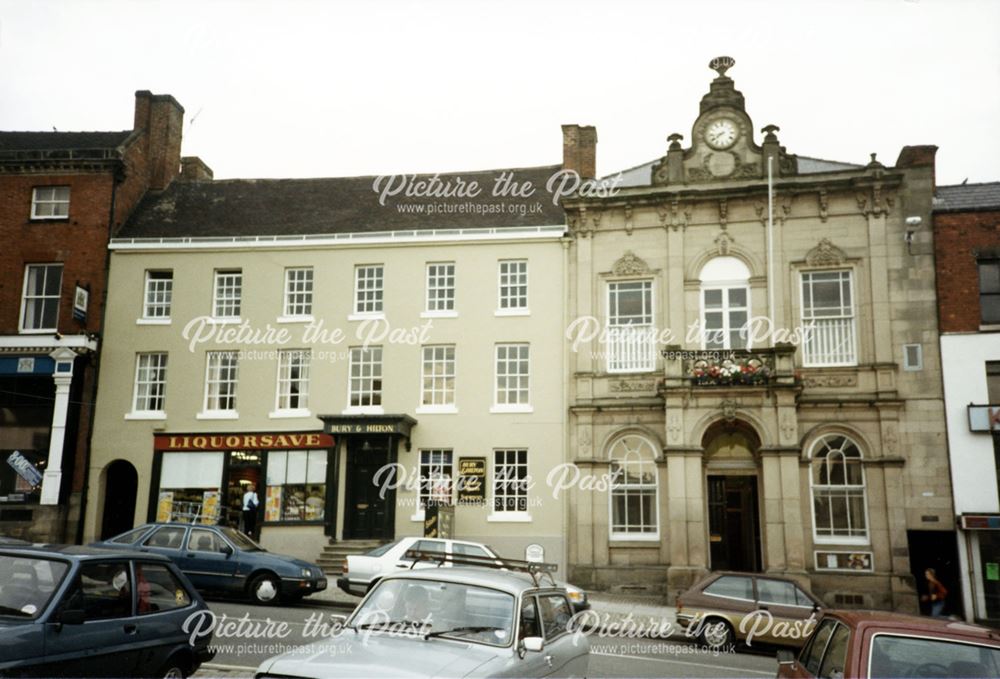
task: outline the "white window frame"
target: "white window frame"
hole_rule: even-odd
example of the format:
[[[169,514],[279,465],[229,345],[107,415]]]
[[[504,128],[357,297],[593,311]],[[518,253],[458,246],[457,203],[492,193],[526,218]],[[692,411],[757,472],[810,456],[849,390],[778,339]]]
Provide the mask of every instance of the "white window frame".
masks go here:
[[[425,513],[427,501],[435,498],[446,499],[446,506],[454,506],[455,502],[454,493],[455,488],[454,455],[453,449],[445,448],[443,449],[423,449],[419,450],[418,467],[418,485],[416,511],[410,520],[423,520]],[[447,492],[439,492],[442,488],[434,489],[434,481],[442,483]],[[425,462],[425,456],[429,456],[429,461]]]
[[[496,343],[494,353],[494,376],[493,385],[494,403],[489,412],[496,413],[525,413],[534,412],[531,403],[531,371],[530,344],[525,342]],[[506,367],[524,360],[529,365],[526,374],[501,372],[501,360]],[[518,385],[512,389],[505,384],[501,389],[501,377],[505,380],[512,379],[525,379],[524,387]],[[512,359],[509,355],[511,349],[523,350],[527,353],[523,359],[519,355]],[[509,394],[517,394],[517,402],[511,403],[507,397],[501,402],[500,393]],[[508,354],[501,359],[502,351]],[[524,393],[523,402],[520,393]]]
[[[125,419],[148,420],[161,420],[166,419],[165,405],[166,389],[166,376],[168,365],[168,352],[140,352],[136,354],[131,411],[125,415]],[[148,406],[154,397],[160,400],[159,408],[140,407],[140,385],[145,385],[149,388],[146,396],[142,397],[146,399],[144,405]],[[151,363],[155,361],[159,365],[143,365],[144,361]],[[150,395],[157,387],[159,392],[158,396]]]
[[[731,340],[732,322],[731,315],[735,312],[745,312],[747,324],[752,317],[751,287],[749,283],[750,271],[744,262],[737,258],[729,255],[723,255],[709,260],[702,268],[700,276],[699,299],[701,338],[701,350],[716,350],[723,351],[734,350]],[[712,313],[722,313],[722,328],[713,332],[722,332],[723,347],[708,347],[708,339],[706,293],[715,290],[721,291],[723,305],[718,309],[711,309]],[[729,300],[731,290],[744,290],[746,302],[743,307],[734,307]],[[745,346],[735,347],[736,350],[748,350],[752,348],[751,338],[749,332]]]
[[[148,325],[162,324],[166,325],[171,323],[173,282],[173,271],[169,269],[149,269],[145,271],[141,317],[136,323]],[[164,314],[150,313],[155,310],[165,310]],[[153,275],[162,276],[157,278]],[[162,277],[165,273],[167,277]]]
[[[380,414],[384,413],[383,406],[384,386],[382,382],[383,378],[383,367],[384,351],[381,345],[364,347],[349,347],[347,407],[342,414]],[[356,365],[362,373],[357,376],[354,375]],[[354,405],[355,395],[361,403]],[[362,374],[367,366],[368,374]],[[366,389],[366,383],[370,383],[370,389]],[[378,388],[374,388],[377,382]]]
[[[208,351],[206,355],[205,386],[202,412],[197,415],[196,419],[238,419],[238,411],[239,351]],[[232,369],[233,373],[232,380],[222,380],[219,376],[223,368],[222,361],[227,358],[231,358],[233,362]],[[232,398],[231,408],[218,408],[219,401],[224,398]],[[222,395],[220,387],[225,384],[232,384],[231,394]],[[209,407],[214,403],[215,407]]]
[[[274,411],[268,415],[272,418],[299,417],[310,417],[309,398],[311,363],[311,351],[307,349],[284,349],[278,351],[277,370],[277,379]],[[294,407],[290,405],[293,393],[292,388],[295,384],[298,388],[296,395],[299,403]],[[298,369],[298,377],[293,377],[294,369]]]
[[[61,309],[61,299],[63,283],[64,264],[60,262],[41,262],[25,264],[22,287],[21,306],[19,313],[19,332],[25,334],[44,334],[56,332],[59,326],[59,313]],[[46,279],[48,267],[59,267],[59,288],[56,294],[30,295],[31,300],[46,300],[55,300],[56,308],[55,321],[53,327],[46,327],[32,328],[26,327],[25,323],[29,297],[28,292],[28,283],[31,269],[46,268]]]
[[[71,192],[71,187],[67,185],[56,185],[52,186],[42,186],[34,187],[32,191],[31,214],[31,220],[68,220]],[[65,214],[56,214],[46,215],[38,213],[38,208],[43,205],[52,207],[55,214],[58,206],[65,206]],[[48,193],[48,197],[40,197],[42,192]],[[65,198],[59,197],[64,189]]]
[[[353,311],[349,316],[349,320],[362,320],[372,318],[384,318],[384,264],[365,264],[355,266],[354,285],[354,298]],[[372,286],[368,286],[367,281],[372,281]],[[362,282],[367,283],[362,290]]]
[[[498,292],[496,316],[518,316],[529,315],[530,283],[528,259],[524,258],[498,260],[497,272]],[[523,274],[523,280],[524,294],[512,293],[510,289],[520,287],[522,283],[510,279]],[[514,271],[508,270],[515,265],[521,270]],[[512,301],[518,302],[515,306]]]
[[[809,465],[810,499],[813,538],[814,544],[825,545],[871,545],[871,528],[868,509],[867,480],[864,465],[864,454],[862,448],[853,437],[836,431],[823,433],[810,445]],[[865,528],[865,535],[819,535],[816,517],[816,490],[827,491],[834,489],[842,489],[846,496],[851,491],[860,492]],[[816,484],[815,479],[815,471],[819,462],[816,453],[824,441],[838,437],[844,440],[842,447],[835,450],[842,451],[851,444],[858,452],[858,464],[861,474],[861,484],[846,484],[846,467],[845,469],[845,484]],[[824,464],[828,464],[826,456],[823,457]],[[848,504],[848,513],[851,505]]]
[[[659,541],[661,532],[659,470],[657,464],[656,447],[644,436],[637,434],[627,434],[617,438],[609,448],[609,461],[608,466],[610,483],[608,491],[608,527],[610,540],[622,542],[633,541]],[[652,502],[655,522],[653,531],[634,532],[615,530],[615,497],[623,493],[627,500],[630,491],[644,494],[653,490]],[[654,481],[648,484],[638,483],[620,483],[616,481],[617,476],[612,470],[612,461],[623,460],[623,468],[637,464],[641,467],[647,465],[653,468]],[[643,457],[643,450],[648,451],[648,457]],[[620,446],[624,452],[621,456],[618,451]],[[634,455],[639,459],[635,460],[628,459]]]
[[[242,299],[243,277],[242,269],[215,269],[213,280],[213,293],[212,318],[217,321],[224,322],[239,322],[242,309]],[[233,311],[236,313],[224,313],[228,311]],[[227,293],[220,296],[220,292]]]
[[[608,280],[605,287],[605,296],[608,337],[605,363],[607,372],[616,374],[653,372],[656,368],[655,341],[654,343],[656,298],[654,278],[635,279]],[[640,284],[648,290],[649,307],[648,314],[644,312],[640,323],[621,322],[621,318],[612,315],[613,304],[612,299],[621,294],[618,287],[630,284]]]
[[[816,360],[818,352],[812,353],[808,336],[802,345],[802,355],[803,367],[856,366],[858,361],[858,342],[856,289],[854,270],[850,268],[839,268],[799,271],[800,316],[804,328],[813,321],[817,321],[817,327],[822,327],[823,321],[839,321],[849,329],[851,345],[849,349],[851,355],[843,360]],[[851,301],[847,314],[818,317],[807,315],[805,292],[806,281],[808,277],[812,286],[812,276],[819,274],[830,274],[833,273],[844,275],[839,281],[846,280],[850,290]],[[848,308],[841,304],[841,309]]]
[[[420,404],[416,410],[417,413],[458,413],[455,397],[456,363],[456,346],[451,344],[421,346],[421,365]],[[451,388],[446,387],[449,379],[451,383]],[[438,356],[438,352],[443,352],[443,356]]]
[[[530,510],[530,453],[527,447],[503,447],[493,449],[490,462],[491,466],[491,490],[488,500],[490,504],[490,513],[487,517],[487,522],[501,522],[524,523],[532,521]],[[524,502],[524,509],[509,510],[503,508],[497,509],[497,501],[508,498],[512,498],[516,501],[523,496]],[[516,474],[522,467],[524,472],[524,479],[518,480],[515,475],[514,480],[501,480],[500,472],[503,468],[505,474],[512,473],[506,470],[511,469]],[[498,488],[501,483],[506,484],[524,484],[521,492],[506,492],[498,493]],[[503,455],[504,461],[498,465],[497,458],[498,454]],[[515,456],[514,463],[509,462],[508,457],[511,453]],[[517,461],[517,457],[523,453],[524,462]]]
[[[425,272],[425,305],[424,310],[421,314],[421,318],[453,318],[458,316],[455,306],[456,302],[456,266],[454,261],[441,261],[439,262],[427,262]],[[450,291],[450,295],[445,295],[443,299],[436,297],[434,293],[446,293]]]
[[[313,320],[314,271],[313,267],[289,267],[284,270],[284,278],[282,314],[278,319],[279,322],[307,322]]]

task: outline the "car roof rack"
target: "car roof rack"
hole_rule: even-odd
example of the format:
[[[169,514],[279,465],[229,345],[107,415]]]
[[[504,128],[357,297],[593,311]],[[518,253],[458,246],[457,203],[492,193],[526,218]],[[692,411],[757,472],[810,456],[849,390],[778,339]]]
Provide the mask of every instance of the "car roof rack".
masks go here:
[[[543,576],[547,577],[552,586],[557,586],[553,575],[558,569],[558,564],[509,559],[498,557],[448,554],[437,551],[426,551],[411,549],[404,553],[403,558],[411,560],[410,570],[419,562],[435,562],[439,567],[447,563],[452,565],[473,566],[523,573],[530,575],[536,587],[544,586],[540,579]]]

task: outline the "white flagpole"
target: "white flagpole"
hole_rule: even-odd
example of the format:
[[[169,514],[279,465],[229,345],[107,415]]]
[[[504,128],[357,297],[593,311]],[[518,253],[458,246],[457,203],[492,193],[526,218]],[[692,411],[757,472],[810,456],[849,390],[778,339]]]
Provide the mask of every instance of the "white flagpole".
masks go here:
[[[771,334],[775,329],[774,283],[773,250],[773,156],[769,156],[767,165],[768,177],[768,213],[767,236],[767,262],[768,272],[767,276],[768,296],[768,306]]]

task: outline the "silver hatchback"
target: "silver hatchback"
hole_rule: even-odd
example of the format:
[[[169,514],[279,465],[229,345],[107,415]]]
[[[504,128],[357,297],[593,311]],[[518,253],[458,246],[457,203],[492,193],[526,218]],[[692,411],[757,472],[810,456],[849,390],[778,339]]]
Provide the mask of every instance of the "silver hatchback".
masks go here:
[[[386,576],[366,596],[336,637],[301,647],[261,663],[256,678],[295,676],[306,678],[363,677],[587,677],[590,645],[585,635],[571,631],[572,608],[563,587],[545,586],[529,574],[459,567],[453,568],[406,571]]]

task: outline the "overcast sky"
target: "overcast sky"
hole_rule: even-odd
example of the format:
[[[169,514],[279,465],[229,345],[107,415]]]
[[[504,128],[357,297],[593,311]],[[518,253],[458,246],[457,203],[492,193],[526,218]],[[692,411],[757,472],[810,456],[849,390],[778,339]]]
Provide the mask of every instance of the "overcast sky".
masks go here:
[[[218,178],[331,176],[469,170],[560,163],[562,123],[594,124],[598,128],[598,172],[605,175],[663,155],[668,133],[680,132],[688,142],[700,99],[714,74],[706,65],[718,54],[736,58],[733,76],[757,130],[772,122],[788,152],[864,164],[872,151],[890,166],[904,144],[936,144],[939,184],[1000,180],[1000,2],[993,0],[841,0],[834,2],[738,2],[514,1],[324,2],[300,0],[237,2],[219,0],[150,2],[0,0],[0,130],[130,130],[135,89],[173,94],[186,109],[183,154],[201,156]]]

